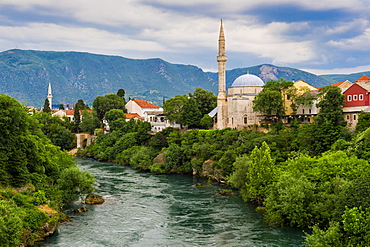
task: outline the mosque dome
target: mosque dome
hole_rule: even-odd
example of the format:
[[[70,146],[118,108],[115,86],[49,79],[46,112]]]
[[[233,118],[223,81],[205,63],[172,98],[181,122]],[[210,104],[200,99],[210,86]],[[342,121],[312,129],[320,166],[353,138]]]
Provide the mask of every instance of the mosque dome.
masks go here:
[[[249,74],[244,74],[235,79],[231,87],[237,87],[254,86],[262,86],[265,84],[262,79],[255,75]]]

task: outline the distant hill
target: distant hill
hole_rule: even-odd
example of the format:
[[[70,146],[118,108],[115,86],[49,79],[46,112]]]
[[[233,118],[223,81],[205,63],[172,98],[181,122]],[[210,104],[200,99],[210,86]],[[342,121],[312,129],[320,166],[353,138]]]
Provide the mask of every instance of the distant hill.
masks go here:
[[[318,87],[325,86],[330,84],[330,82],[324,78],[311,73],[296,69],[285,67],[279,67],[272,65],[266,64],[261,65],[247,68],[239,68],[227,71],[226,76],[226,83],[227,87],[231,86],[232,82],[240,75],[248,73],[256,75],[260,77],[264,81],[274,80],[278,80],[281,78],[292,81],[303,80],[312,85],[313,86]],[[213,80],[217,80],[217,73],[208,72],[208,74]]]
[[[126,92],[126,97],[145,99],[162,106],[163,98],[167,99],[179,94],[186,94],[195,90],[195,88],[200,87],[210,91],[217,92],[217,73],[205,72],[200,68],[190,65],[172,64],[161,59],[132,59],[116,56],[111,56],[77,52],[60,52],[23,50],[15,49],[6,51],[0,53],[0,93],[9,95],[23,103],[37,107],[42,107],[47,94],[47,88],[49,81],[52,85],[53,91],[53,104],[68,103],[76,103],[78,99],[82,99],[90,105],[97,96],[102,95],[116,93],[118,89],[123,88]],[[239,68],[227,71],[227,86],[230,86],[237,77],[248,72],[257,75],[265,81],[283,78],[289,80],[304,80],[314,86],[324,86],[347,79],[352,81],[360,77],[363,73],[347,75],[329,75],[319,76],[297,69],[266,64],[247,68]]]
[[[370,77],[370,71],[366,71],[368,72],[364,72],[349,74],[337,74],[321,75],[319,76],[325,79],[331,83],[329,84],[331,84],[342,81],[348,80],[352,82],[356,80],[362,76],[366,75],[366,76]]]
[[[147,99],[157,104],[162,104],[164,98],[170,98],[177,94],[185,94],[189,92],[193,92],[195,88],[200,87],[212,91],[215,87],[215,82],[197,66],[172,64],[160,59],[149,59],[143,60],[131,59],[115,56],[110,56],[76,52],[60,52],[21,50],[8,50],[0,53],[0,93],[9,95],[24,103],[38,107],[42,106],[47,94],[47,86],[50,81],[53,89],[53,104],[68,103],[75,103],[78,99],[82,99],[90,105],[97,96],[107,94],[116,93],[118,89],[123,88],[126,92],[126,98],[131,97],[142,99]]]

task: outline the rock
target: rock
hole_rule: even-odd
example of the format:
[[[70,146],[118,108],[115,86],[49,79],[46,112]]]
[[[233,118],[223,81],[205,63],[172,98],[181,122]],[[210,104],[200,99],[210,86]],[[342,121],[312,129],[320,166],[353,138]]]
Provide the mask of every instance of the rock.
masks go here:
[[[88,204],[101,204],[105,202],[105,201],[103,197],[96,194],[89,194],[85,199],[85,203]]]
[[[196,185],[194,186],[199,187],[204,187],[202,183],[196,183]]]
[[[73,210],[73,212],[77,213],[81,213],[89,211],[88,210],[84,205],[83,207],[76,209]]]
[[[218,194],[220,195],[227,196],[232,196],[236,195],[232,190],[226,189],[221,190]]]

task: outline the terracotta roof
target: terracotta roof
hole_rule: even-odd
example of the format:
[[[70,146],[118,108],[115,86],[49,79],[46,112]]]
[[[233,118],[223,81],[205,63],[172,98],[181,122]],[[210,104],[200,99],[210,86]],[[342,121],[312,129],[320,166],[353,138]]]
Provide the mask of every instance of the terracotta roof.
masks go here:
[[[153,104],[145,100],[137,100],[133,99],[131,100],[135,102],[142,108],[156,108],[156,109],[160,108],[160,107]]]
[[[74,115],[74,110],[65,110],[66,115]],[[82,114],[82,110],[80,110],[80,116]],[[92,110],[88,110],[88,112],[92,113]]]
[[[125,115],[126,119],[130,119],[135,117],[140,118],[140,116],[136,113],[125,113]]]
[[[368,77],[364,75],[365,76],[362,76],[353,82],[365,81],[369,81],[370,79],[370,77]]]
[[[338,87],[345,82],[346,82],[346,80],[344,81],[339,82],[332,84],[330,85],[332,86],[338,86]]]

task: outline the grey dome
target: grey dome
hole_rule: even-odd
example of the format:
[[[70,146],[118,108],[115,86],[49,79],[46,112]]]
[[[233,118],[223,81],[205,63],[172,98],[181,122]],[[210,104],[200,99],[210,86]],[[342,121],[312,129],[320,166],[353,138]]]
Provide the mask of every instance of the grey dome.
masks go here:
[[[244,74],[235,79],[231,87],[236,87],[253,86],[263,86],[264,84],[263,80],[257,76],[250,74]]]

